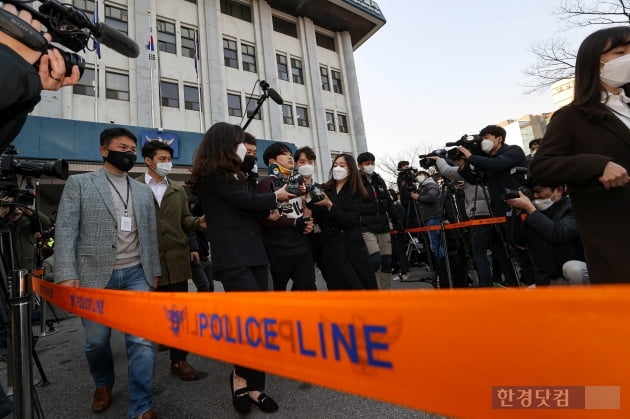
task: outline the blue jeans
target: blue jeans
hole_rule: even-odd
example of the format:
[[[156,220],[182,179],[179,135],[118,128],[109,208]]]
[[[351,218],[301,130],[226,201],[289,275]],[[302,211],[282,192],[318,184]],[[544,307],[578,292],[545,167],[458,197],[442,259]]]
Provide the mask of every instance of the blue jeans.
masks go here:
[[[128,417],[136,417],[151,409],[152,397],[151,389],[153,376],[155,348],[152,342],[143,338],[125,334],[125,338],[128,361],[128,388],[130,403],[128,410]],[[110,342],[111,328],[96,322],[82,318],[86,338],[85,351],[88,364],[96,388],[108,386],[113,386],[115,380],[113,357]],[[147,282],[141,264],[127,268],[114,270],[105,289],[139,291],[149,291],[151,288]]]
[[[443,244],[441,240],[441,231],[429,231],[428,233],[431,250],[437,261],[443,258],[445,254]],[[440,224],[440,218],[432,218],[425,221],[425,226],[435,226]]]

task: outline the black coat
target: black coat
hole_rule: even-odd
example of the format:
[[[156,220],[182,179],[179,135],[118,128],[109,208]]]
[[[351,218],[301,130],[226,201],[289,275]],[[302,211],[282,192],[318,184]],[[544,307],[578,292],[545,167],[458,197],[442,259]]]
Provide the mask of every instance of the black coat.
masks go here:
[[[606,190],[598,180],[608,162],[612,161],[622,166],[630,172],[630,131],[624,123],[611,113],[605,111],[598,115],[573,106],[568,106],[555,113],[548,127],[540,147],[529,166],[533,175],[543,184],[568,184],[572,203],[583,244],[591,283],[630,282],[626,260],[630,254],[630,222],[626,219],[630,205],[630,184]]]
[[[505,188],[516,189],[521,185],[517,178],[510,173],[511,169],[515,167],[527,167],[525,155],[521,147],[513,145],[508,146],[504,144],[497,152],[494,156],[490,156],[472,155],[469,159],[470,164],[474,165],[477,170],[480,169],[485,172],[485,177],[490,196],[492,212],[494,217],[505,216],[510,207],[501,199]]]
[[[525,243],[532,258],[537,285],[549,285],[550,281],[562,277],[562,265],[569,260],[584,260],[583,250],[575,218],[569,197],[564,197],[544,211],[536,211],[526,217],[525,221],[520,225],[525,237]]]
[[[313,204],[309,204],[316,222],[320,225],[322,249],[327,279],[328,290],[369,289],[377,289],[376,279],[371,266],[368,252],[359,227],[359,212],[364,203],[364,198],[358,193],[351,194],[349,187],[346,183],[338,193],[335,188],[325,189],[325,193],[334,204],[329,212],[325,207],[319,207]]]
[[[259,266],[268,264],[268,260],[260,229],[257,220],[259,211],[277,208],[276,199],[274,192],[256,194],[249,192],[245,184],[241,185],[220,175],[202,178],[199,184],[200,201],[205,213],[214,271],[246,266]]]

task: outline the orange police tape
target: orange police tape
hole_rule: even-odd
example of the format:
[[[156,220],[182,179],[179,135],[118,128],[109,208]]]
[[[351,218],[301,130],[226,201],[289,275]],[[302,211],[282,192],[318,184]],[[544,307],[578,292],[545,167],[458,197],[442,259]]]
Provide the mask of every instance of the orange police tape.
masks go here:
[[[462,228],[475,226],[480,225],[499,224],[507,222],[507,217],[494,217],[492,218],[485,218],[472,220],[456,223],[447,223],[443,226],[446,230]],[[441,230],[441,225],[434,225],[436,226],[422,227],[411,228],[403,230],[406,233],[412,233],[419,232],[434,231]],[[398,230],[393,230],[389,232],[392,234],[399,234]]]
[[[630,286],[562,287],[526,290],[508,289],[325,292],[171,293],[132,292],[64,287],[33,279],[34,290],[50,302],[75,314],[136,335],[212,358],[244,365],[302,381],[414,408],[462,418],[524,418],[539,417],[562,418],[630,418],[630,361]],[[584,386],[611,386],[621,392],[621,409],[608,402],[606,410],[592,410],[596,403],[585,399]],[[566,397],[569,408],[552,401],[553,391],[560,387],[582,388],[581,392],[571,391]],[[547,395],[556,408],[531,408],[534,389],[537,396]],[[519,393],[509,388],[531,387],[530,402],[514,407]]]

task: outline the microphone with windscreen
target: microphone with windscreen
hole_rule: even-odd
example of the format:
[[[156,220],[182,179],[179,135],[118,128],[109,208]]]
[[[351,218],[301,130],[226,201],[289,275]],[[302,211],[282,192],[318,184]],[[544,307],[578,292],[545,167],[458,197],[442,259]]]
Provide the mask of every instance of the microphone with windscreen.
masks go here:
[[[260,85],[263,91],[275,102],[280,105],[282,105],[283,104],[283,100],[279,93],[272,88],[270,88],[268,83],[266,81],[262,80],[261,82],[260,80]]]

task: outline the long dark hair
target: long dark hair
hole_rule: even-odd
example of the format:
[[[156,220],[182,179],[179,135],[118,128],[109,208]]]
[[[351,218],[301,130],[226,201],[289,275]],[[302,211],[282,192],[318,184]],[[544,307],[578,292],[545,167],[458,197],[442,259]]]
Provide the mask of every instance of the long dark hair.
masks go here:
[[[332,169],[336,161],[343,157],[346,163],[348,173],[348,177],[346,183],[349,187],[352,194],[359,192],[363,198],[367,198],[368,193],[364,185],[356,162],[353,156],[346,153],[338,155],[334,160],[329,173],[330,178],[324,185],[325,189],[334,189],[337,181],[332,176]]]
[[[576,59],[575,76],[574,98],[570,105],[577,106],[589,111],[601,114],[607,112],[601,102],[603,87],[600,80],[601,56],[604,53],[616,47],[630,43],[630,26],[618,26],[599,30],[589,35],[582,43],[579,48]]]
[[[204,177],[219,174],[223,175],[226,180],[240,183],[244,183],[244,175],[241,169],[242,162],[236,153],[236,148],[238,144],[243,142],[244,137],[244,133],[240,126],[222,122],[215,124],[206,132],[195,153],[193,164],[191,171],[191,177],[189,182],[193,188],[197,188],[200,179]]]

